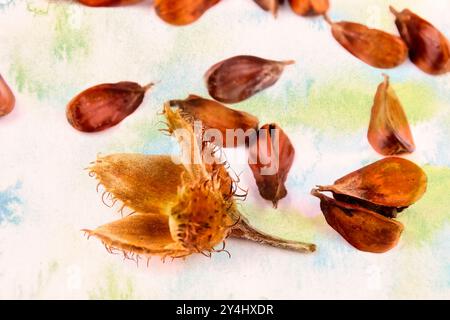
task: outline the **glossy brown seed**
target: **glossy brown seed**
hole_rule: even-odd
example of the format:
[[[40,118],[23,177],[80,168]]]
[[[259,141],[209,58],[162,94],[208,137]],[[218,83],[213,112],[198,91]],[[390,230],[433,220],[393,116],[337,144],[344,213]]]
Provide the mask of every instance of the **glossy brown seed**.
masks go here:
[[[297,14],[303,16],[310,16],[321,15],[327,12],[329,8],[329,0],[289,0],[290,5],[293,11]]]
[[[200,121],[204,129],[216,129],[220,132],[221,136],[210,136],[204,138],[222,147],[235,147],[246,142],[246,136],[256,134],[259,122],[258,118],[248,113],[229,108],[218,102],[200,97],[195,95],[190,95],[186,100],[172,100],[169,102],[172,107],[177,107],[181,110],[181,114],[190,122],[196,121]],[[210,131],[212,135],[216,132]],[[244,136],[246,132],[248,135]],[[219,139],[222,141],[215,141]]]
[[[409,48],[409,56],[411,61],[418,67],[425,72],[434,75],[444,74],[450,71],[450,44],[447,38],[437,29],[430,23],[407,9],[400,12],[396,11],[393,7],[390,7],[391,12],[396,16],[396,24],[401,36]]]
[[[205,80],[209,93],[214,99],[224,103],[238,103],[275,84],[280,77],[286,65],[294,64],[294,61],[278,61],[268,60],[253,56],[241,55],[224,60],[211,67],[205,74]]]
[[[323,213],[328,224],[353,246],[359,250],[374,253],[382,253],[387,251],[396,246],[403,230],[403,225],[399,222],[385,217],[375,212],[366,209],[357,205],[352,205],[335,200],[320,193],[316,190],[312,190],[312,194],[321,200],[320,206]]]
[[[369,28],[361,24],[357,23],[342,21],[344,22],[331,22],[327,16],[326,19],[331,25],[331,29],[333,36],[346,50],[359,59],[371,66],[384,69],[397,67],[405,61],[409,50],[403,40],[399,37],[380,30]]]
[[[396,157],[390,157],[378,161],[351,173],[335,181],[334,185],[328,186],[319,186],[318,191],[329,191],[334,193],[335,197],[341,195],[372,204],[372,205],[390,208],[404,208],[413,204],[421,198],[425,192],[427,187],[427,177],[425,173],[419,166],[408,160]]]
[[[400,102],[389,82],[389,77],[385,74],[385,79],[378,87],[374,102],[372,109],[370,123],[367,136],[369,142],[376,151],[385,156],[402,154],[407,153],[411,153],[416,149],[406,115]]]
[[[82,92],[72,99],[67,106],[66,113],[69,122],[75,129],[85,132],[97,132],[107,129],[116,125],[136,110],[142,102],[146,91],[154,84],[150,84],[143,87],[136,83],[132,82],[121,82],[117,83],[110,83],[98,85],[90,88]]]
[[[8,114],[14,109],[15,103],[15,97],[8,85],[1,75],[0,76],[0,117],[4,116]]]
[[[268,11],[272,13],[274,17],[276,17],[278,12],[279,6],[283,1],[281,0],[254,0],[254,2],[260,6],[263,10]]]
[[[187,25],[192,23],[199,19],[206,11],[219,2],[221,0],[155,0],[154,3],[156,14],[164,21],[170,24],[180,26]]]
[[[274,207],[276,208],[279,200],[283,198],[288,194],[285,185],[287,177],[293,163],[295,155],[295,150],[290,140],[283,130],[277,124],[267,124],[260,128],[257,141],[249,146],[249,165],[253,174],[261,196],[265,199],[272,201]]]
[[[79,0],[77,1],[81,3],[88,6],[97,7],[109,6],[124,5],[136,3],[141,1],[143,0]]]

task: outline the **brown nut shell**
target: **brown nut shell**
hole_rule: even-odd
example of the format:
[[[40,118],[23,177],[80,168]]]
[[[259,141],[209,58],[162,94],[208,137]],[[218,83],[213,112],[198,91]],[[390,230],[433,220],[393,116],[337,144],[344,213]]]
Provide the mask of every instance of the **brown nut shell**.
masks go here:
[[[286,65],[293,64],[293,61],[278,61],[268,60],[254,56],[242,55],[224,60],[212,66],[205,74],[205,82],[210,95],[216,100],[225,103],[237,103],[247,99],[259,92],[275,84],[280,77]]]
[[[400,12],[396,11],[393,7],[390,7],[391,12],[395,15],[397,27],[401,36],[406,43],[409,49],[409,56],[411,61],[424,72],[433,75],[437,75],[446,73],[450,71],[450,43],[444,35],[430,23],[407,9]]]
[[[81,92],[68,103],[66,111],[66,115],[69,123],[76,129],[83,132],[97,132],[107,129],[116,125],[132,113],[139,107],[143,100],[146,92],[153,84],[150,84],[144,87],[134,82],[120,82],[118,83],[110,83],[97,85]]]
[[[4,116],[8,114],[14,109],[15,103],[15,97],[13,93],[6,82],[0,74],[0,117]]]
[[[141,1],[143,0],[76,0],[79,2],[85,5],[95,7],[104,7],[111,6],[124,5],[136,3]]]
[[[289,0],[289,3],[293,11],[297,14],[303,16],[312,16],[321,15],[327,12],[329,8],[329,0]]]
[[[381,83],[378,87],[371,113],[371,117],[367,136],[369,142],[376,151],[385,156],[402,154],[407,153],[411,153],[415,150],[415,146],[413,138],[406,115],[400,102],[389,82],[389,77],[385,74],[385,81]]]
[[[220,130],[222,141],[210,141],[221,147],[236,147],[245,143],[245,139],[238,139],[237,133],[247,133],[251,135],[255,134],[259,124],[258,118],[246,112],[233,109],[213,100],[207,99],[194,95],[190,95],[184,100],[173,100],[169,101],[170,106],[179,108],[182,114],[189,122],[200,121],[204,129],[215,129]]]
[[[276,208],[279,200],[287,196],[287,191],[285,185],[286,180],[293,163],[295,155],[295,150],[290,140],[284,131],[276,124],[267,124],[260,128],[257,141],[249,147],[249,165],[253,174],[261,196],[265,199],[272,201],[274,207]]]
[[[155,0],[154,3],[156,14],[164,21],[170,24],[180,26],[187,25],[192,23],[199,19],[206,11],[218,3],[221,0]]]
[[[278,12],[279,6],[283,1],[281,0],[254,0],[254,1],[258,6],[264,10],[272,13],[274,17],[276,17]]]
[[[395,247],[399,240],[404,227],[400,222],[385,217],[377,213],[355,205],[350,205],[328,197],[320,193],[316,190],[312,190],[312,194],[321,200],[320,206],[323,213],[328,224],[342,236],[346,241],[359,250],[367,252],[378,253],[383,253]]]
[[[335,194],[351,197],[359,200],[366,201],[374,205],[396,208],[404,208],[410,206],[421,198],[425,192],[427,187],[427,177],[424,171],[414,163],[406,159],[395,157],[389,157],[373,163],[349,174],[339,179],[331,186],[319,186],[318,191],[329,191]]]
[[[377,68],[387,69],[396,67],[403,63],[406,59],[408,54],[408,49],[403,40],[399,37],[380,30],[368,28],[368,27],[358,23],[348,22],[344,21],[335,23],[330,21],[332,28],[332,33],[335,39],[348,51],[353,55],[367,64]]]

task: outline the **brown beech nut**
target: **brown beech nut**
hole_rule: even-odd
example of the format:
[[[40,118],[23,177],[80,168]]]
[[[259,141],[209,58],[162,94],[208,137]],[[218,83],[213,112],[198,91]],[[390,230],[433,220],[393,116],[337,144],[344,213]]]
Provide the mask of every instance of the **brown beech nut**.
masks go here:
[[[390,157],[378,161],[353,172],[339,179],[332,186],[319,186],[311,191],[312,195],[319,198],[321,202],[321,210],[328,224],[353,246],[359,250],[376,253],[386,252],[396,246],[403,230],[403,225],[399,222],[393,220],[398,212],[413,204],[421,198],[426,191],[427,183],[427,176],[420,167],[408,160],[395,157]],[[331,192],[334,198],[326,196],[322,192]]]
[[[190,95],[184,100],[173,100],[169,101],[170,107],[179,107],[180,113],[188,122],[199,121],[204,129],[217,129],[220,133],[220,137],[216,135],[203,138],[221,147],[236,147],[247,142],[248,134],[252,135],[255,134],[259,124],[258,118],[246,112],[233,109],[213,100],[207,99],[194,95]],[[239,139],[238,134],[242,134],[243,139]],[[221,141],[215,141],[217,138],[221,138]]]
[[[367,26],[357,23],[344,21],[340,22],[333,22],[325,15],[326,20],[331,26],[332,35],[346,50],[359,59],[371,66],[378,68],[387,69],[396,67],[403,63],[408,58],[408,49],[403,40],[399,37],[380,30],[369,28]]]
[[[383,253],[390,250],[396,246],[404,229],[403,225],[399,222],[357,205],[352,205],[333,199],[322,194],[315,189],[310,193],[320,199],[320,207],[328,224],[342,236],[346,241],[359,250],[367,252],[378,253]]]
[[[328,191],[333,193],[334,197],[338,200],[359,204],[371,210],[390,217],[395,217],[398,212],[408,207],[418,201],[425,193],[427,186],[427,177],[424,171],[414,163],[406,159],[395,157],[389,157],[373,163],[351,173],[335,181],[334,185],[326,186],[318,186],[318,191],[323,192]]]
[[[170,24],[180,26],[187,25],[192,23],[199,19],[205,12],[213,6],[217,4],[221,0],[155,0],[154,3],[156,14],[164,21]]]
[[[278,12],[279,6],[279,5],[283,3],[283,0],[254,0],[255,3],[261,8],[266,11],[268,11],[272,13],[274,17],[276,17]]]
[[[0,74],[0,117],[4,116],[8,114],[14,109],[15,103],[15,97],[13,93],[6,82],[2,77]]]
[[[124,5],[136,3],[141,1],[143,0],[76,0],[79,2],[85,5],[95,7],[103,7],[120,5]]]
[[[391,12],[395,15],[397,27],[401,36],[406,43],[409,49],[409,56],[411,61],[424,72],[433,75],[438,75],[446,73],[450,71],[450,44],[447,38],[436,28],[430,23],[407,9],[400,12],[396,11],[393,7],[390,7]]]
[[[293,11],[297,14],[303,16],[310,16],[321,15],[327,12],[329,8],[329,0],[289,0],[289,3]]]
[[[67,121],[76,129],[83,132],[97,132],[107,129],[116,125],[132,113],[139,107],[143,100],[146,92],[154,84],[149,84],[143,87],[135,82],[121,82],[115,83],[100,84],[85,90],[72,99],[68,104],[66,110]]]
[[[295,150],[290,140],[284,131],[276,124],[266,124],[260,128],[256,142],[249,146],[249,164],[255,179],[260,194],[263,198],[272,202],[274,207],[276,208],[279,200],[284,198],[287,194],[285,183],[289,172],[292,166],[295,156]]]
[[[390,84],[388,75],[384,75],[385,79],[378,87],[371,113],[371,117],[367,136],[369,142],[376,151],[385,156],[402,154],[407,153],[412,153],[415,149],[415,145],[406,115],[400,102]]]
[[[237,103],[247,99],[261,91],[275,84],[279,79],[286,65],[290,65],[295,62],[291,60],[287,61],[277,61],[269,60],[253,56],[244,55],[240,55],[222,61],[212,66],[205,74],[205,81],[209,93],[214,99],[224,103]]]

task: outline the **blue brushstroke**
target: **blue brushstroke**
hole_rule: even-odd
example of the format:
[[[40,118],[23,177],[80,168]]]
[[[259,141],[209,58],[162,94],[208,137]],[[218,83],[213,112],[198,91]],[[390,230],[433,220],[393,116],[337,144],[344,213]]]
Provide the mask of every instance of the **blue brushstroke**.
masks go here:
[[[21,218],[14,209],[14,205],[21,204],[24,202],[21,199],[17,194],[23,185],[19,180],[15,185],[10,187],[3,191],[0,191],[0,224],[7,223],[19,224],[21,222]]]
[[[2,1],[0,0],[0,10],[5,9],[11,5],[14,4],[14,0],[8,0],[4,1],[4,0]]]

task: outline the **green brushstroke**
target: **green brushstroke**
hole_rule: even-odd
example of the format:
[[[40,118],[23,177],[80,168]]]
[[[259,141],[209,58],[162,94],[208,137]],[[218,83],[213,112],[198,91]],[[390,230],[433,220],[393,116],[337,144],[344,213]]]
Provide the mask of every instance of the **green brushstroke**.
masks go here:
[[[27,1],[26,6],[27,11],[28,11],[36,15],[46,15],[49,13],[50,3],[47,3],[45,7],[39,7],[39,5],[37,5],[32,1]]]
[[[91,26],[83,21],[83,25],[79,28],[71,23],[72,7],[69,2],[63,3],[49,3],[49,14],[35,18],[33,24],[37,36],[30,40],[25,47],[22,43],[16,45],[10,54],[11,58],[9,71],[11,78],[15,79],[17,89],[21,92],[26,92],[37,96],[38,100],[48,99],[66,101],[67,95],[70,91],[73,80],[69,75],[73,74],[72,69],[76,68],[89,53],[90,37],[89,30]],[[62,75],[58,70],[64,70]],[[34,13],[34,9],[27,8]]]
[[[141,119],[133,121],[128,128],[126,125],[122,128],[124,134],[117,137],[117,139],[112,140],[104,150],[104,152],[110,153],[117,152],[128,152],[149,153],[146,151],[151,151],[150,153],[154,154],[158,153],[158,150],[167,150],[170,140],[166,137],[163,134],[159,129],[164,129],[164,125],[159,122],[161,119],[154,118],[156,119]],[[154,145],[154,150],[148,150],[148,145]]]
[[[420,122],[426,121],[435,116],[439,109],[439,102],[436,96],[435,89],[423,83],[413,82],[405,82],[401,83],[393,83],[391,84],[402,104],[407,115],[409,122],[413,125]]]
[[[36,74],[36,70],[33,69],[33,64],[22,60],[20,52],[16,52],[13,56],[12,61],[10,65],[9,73],[15,81],[16,87],[21,93],[26,91],[32,94],[36,94],[40,100],[48,96],[51,89],[51,84],[44,79],[42,75]]]
[[[36,298],[42,298],[43,292],[44,291],[46,286],[50,283],[54,275],[59,269],[59,264],[57,260],[52,260],[47,263],[47,267],[40,270],[39,270],[37,278],[37,282],[36,291],[32,295]]]
[[[59,262],[55,260],[50,262],[49,261],[48,270],[49,274],[53,274],[58,271],[59,267]]]
[[[317,229],[323,225],[323,218],[319,215],[312,217],[307,217],[298,211],[292,210],[271,209],[270,205],[263,207],[256,206],[246,203],[239,207],[240,212],[246,216],[250,221],[252,225],[262,231],[281,238],[290,240],[308,242],[313,242],[317,235]]]
[[[309,83],[306,93],[293,86],[288,87],[286,96],[276,97],[270,95],[268,91],[260,93],[248,100],[238,105],[239,108],[259,116],[263,122],[272,121],[288,127],[294,127],[302,124],[320,131],[348,133],[367,127],[370,119],[370,113],[377,87],[359,83],[347,83],[341,84],[336,82],[323,84]],[[414,82],[404,82],[397,84],[392,84],[403,105],[411,124],[425,121],[433,117],[439,109],[439,103],[436,98],[432,87]],[[266,119],[263,117],[271,117]]]
[[[89,292],[89,299],[98,300],[125,300],[136,299],[135,291],[132,279],[128,277],[119,276],[110,265],[105,271],[104,278],[105,283],[100,284],[96,290]]]
[[[242,109],[256,115],[269,118],[262,120],[278,123],[286,127],[294,127],[300,124],[307,126],[313,127],[318,130],[347,131],[352,131],[366,125],[369,120],[369,113],[373,95],[367,88],[348,85],[344,87],[339,85],[333,84],[321,86],[311,82],[307,92],[303,92],[294,87],[290,87],[287,91],[287,95],[278,98],[264,92],[256,95],[244,103],[239,105]]]
[[[450,168],[444,167],[425,166],[424,169],[428,177],[428,186],[427,191],[422,199],[403,213],[399,219],[405,226],[403,237],[404,243],[411,243],[420,246],[428,246],[429,242],[445,225],[450,223],[450,213],[448,207],[448,200],[450,197]]]
[[[71,13],[69,4],[59,4],[54,7],[55,11],[55,23],[54,32],[55,30],[53,45],[53,53],[57,59],[71,61],[74,56],[87,55],[89,51],[90,38],[89,37],[89,27],[86,23],[78,29],[73,26],[70,21]]]

